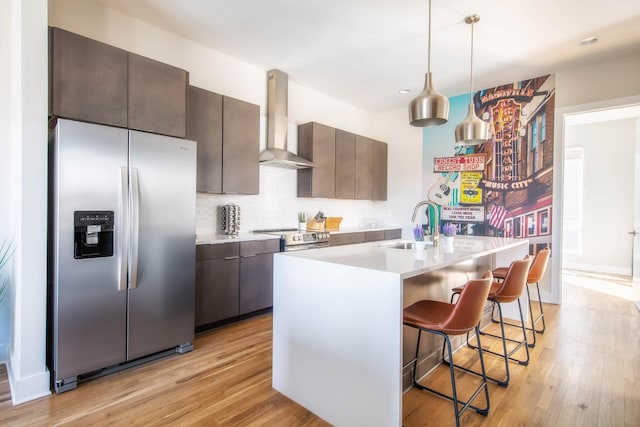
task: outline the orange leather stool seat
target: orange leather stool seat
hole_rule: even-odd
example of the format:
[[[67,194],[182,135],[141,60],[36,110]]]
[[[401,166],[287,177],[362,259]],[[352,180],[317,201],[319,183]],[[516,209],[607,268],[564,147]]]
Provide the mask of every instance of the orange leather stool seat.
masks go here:
[[[465,286],[456,304],[431,300],[421,300],[403,309],[403,325],[418,329],[418,334],[415,357],[408,365],[413,363],[413,387],[428,391],[453,402],[456,426],[460,426],[460,416],[469,407],[484,415],[488,414],[490,404],[483,355],[483,349],[479,344],[478,349],[481,371],[482,382],[467,401],[460,401],[457,396],[452,347],[449,336],[467,334],[474,328],[479,340],[479,324],[493,278],[491,272],[487,271],[482,279],[470,280]],[[421,335],[425,332],[441,336],[448,352],[448,363],[450,371],[452,390],[452,395],[450,396],[420,384],[417,378],[417,367]],[[482,408],[472,405],[473,402],[484,389],[486,405]],[[445,362],[444,348],[442,361]]]

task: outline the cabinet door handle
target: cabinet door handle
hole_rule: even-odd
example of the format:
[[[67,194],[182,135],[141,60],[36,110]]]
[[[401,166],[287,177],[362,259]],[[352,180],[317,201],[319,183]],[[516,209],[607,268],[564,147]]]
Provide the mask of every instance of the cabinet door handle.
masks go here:
[[[243,255],[242,258],[246,258],[253,257],[257,256],[257,254],[252,254],[250,255]]]
[[[228,260],[239,259],[239,256],[231,256],[227,257],[224,257],[225,260]]]

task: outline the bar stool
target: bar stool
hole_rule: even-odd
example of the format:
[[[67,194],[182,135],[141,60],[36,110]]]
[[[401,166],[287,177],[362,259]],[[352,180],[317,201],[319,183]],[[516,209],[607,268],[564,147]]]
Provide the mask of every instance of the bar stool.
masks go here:
[[[531,265],[528,275],[526,288],[529,304],[529,311],[531,322],[531,328],[525,326],[526,329],[532,332],[533,341],[528,345],[535,348],[536,342],[536,332],[541,334],[545,332],[546,327],[543,308],[539,288],[539,283],[545,272],[550,254],[550,249],[546,246],[536,254]],[[535,283],[537,291],[540,314],[534,319],[529,286]],[[501,280],[505,278],[508,268],[504,267],[493,269],[494,278]],[[536,324],[542,320],[542,329],[535,329]],[[520,325],[505,322],[506,325],[519,327]],[[497,323],[498,321],[493,318],[493,311],[492,313],[492,320]]]
[[[419,389],[428,391],[453,402],[456,426],[460,426],[460,416],[469,406],[482,415],[488,415],[490,404],[482,347],[478,345],[478,350],[481,367],[482,382],[466,402],[458,400],[453,362],[449,364],[452,389],[452,397],[420,384],[416,376],[420,340],[422,332],[426,332],[441,336],[448,351],[449,362],[453,361],[453,351],[449,335],[461,335],[467,333],[474,328],[479,342],[479,331],[478,327],[493,279],[491,272],[487,271],[482,279],[470,280],[462,291],[456,304],[430,300],[421,300],[409,306],[403,310],[403,321],[404,325],[418,329],[418,335],[415,358],[404,367],[413,363],[413,386]],[[486,408],[479,408],[471,404],[484,388],[486,403]]]
[[[504,381],[487,375],[487,379],[495,382],[501,386],[507,386],[510,380],[509,365],[509,360],[512,360],[524,366],[528,365],[530,357],[527,342],[526,330],[524,328],[524,322],[522,309],[519,297],[521,296],[525,286],[530,265],[532,261],[531,256],[527,255],[524,259],[512,262],[506,273],[503,281],[494,281],[491,286],[487,300],[492,303],[492,311],[497,305],[499,316],[499,321],[501,329],[501,336],[480,331],[477,335],[478,343],[476,347],[469,342],[469,334],[467,334],[467,345],[471,348],[477,348],[481,347],[479,340],[479,334],[486,335],[502,339],[503,352],[499,353],[484,348],[483,351],[504,358],[506,375]],[[517,301],[521,320],[523,337],[522,341],[517,340],[506,337],[504,329],[504,323],[501,304],[513,302]],[[513,357],[513,354],[524,346],[526,353],[526,359],[520,359]],[[462,286],[452,289],[452,302],[456,295],[460,295],[466,286]],[[507,340],[517,344],[511,351],[507,351]],[[459,368],[474,373],[478,373],[463,367],[457,366]]]

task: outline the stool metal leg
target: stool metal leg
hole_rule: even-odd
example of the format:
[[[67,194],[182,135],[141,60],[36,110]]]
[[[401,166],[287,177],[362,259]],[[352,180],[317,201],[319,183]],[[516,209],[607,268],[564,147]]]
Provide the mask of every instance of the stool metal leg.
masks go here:
[[[469,407],[473,409],[478,413],[482,415],[487,415],[490,408],[490,404],[487,379],[482,349],[480,346],[478,349],[481,366],[481,374],[461,367],[462,370],[481,376],[482,382],[467,401],[462,401],[458,399],[454,368],[459,366],[447,362],[444,356],[444,348],[446,347],[449,362],[453,360],[453,353],[451,341],[447,334],[434,330],[418,328],[418,336],[415,357],[413,361],[414,372],[413,373],[413,386],[421,390],[428,391],[453,402],[456,423],[456,427],[460,427],[460,418],[463,412]],[[443,338],[443,361],[449,365],[452,392],[451,396],[445,394],[423,385],[418,382],[417,375],[417,365],[419,353],[419,347],[422,331],[438,335]],[[486,405],[483,409],[471,404],[484,388]],[[476,335],[479,337],[480,330],[476,325]]]
[[[527,345],[531,348],[535,347],[536,343],[536,333],[543,333],[545,329],[544,317],[538,284],[536,282],[536,286],[538,289],[538,301],[541,313],[538,317],[534,320],[532,305],[532,299],[531,301],[529,286],[526,287],[527,294],[528,298],[528,305],[529,313],[531,321],[531,327],[527,327],[525,324],[525,329],[532,332],[532,341]],[[535,325],[542,319],[543,323],[543,329],[539,330],[535,329]],[[499,323],[499,320],[495,319],[494,314],[494,307],[492,307],[491,319],[493,323]],[[516,327],[520,328],[522,326],[519,324],[504,322],[505,325]]]
[[[536,286],[538,298],[538,302],[540,310],[540,314],[536,319],[534,322],[532,319],[532,326],[535,330],[536,332],[541,334],[545,332],[546,328],[546,323],[545,323],[543,307],[540,292],[539,286],[539,282],[536,282]],[[535,329],[535,325],[541,320],[542,320],[542,324],[543,326],[541,330]]]
[[[504,329],[504,321],[500,302],[492,301],[498,308],[501,330],[501,336],[480,331],[480,334],[502,339],[503,353],[494,352],[486,348],[482,351],[504,358],[505,362],[505,371],[506,375],[504,381],[493,377],[487,376],[487,379],[495,382],[501,386],[508,386],[510,378],[509,365],[509,360],[515,361],[524,366],[528,365],[530,358],[527,339],[524,324],[523,314],[520,300],[518,299],[519,312],[521,319],[521,325],[520,325],[523,335],[523,340],[519,341],[507,338],[506,337]],[[526,351],[526,359],[518,359],[511,356],[523,346]],[[508,353],[506,343],[508,341],[516,343],[518,344]],[[479,341],[477,346],[472,345],[468,339],[468,333],[467,335],[467,345],[471,348],[477,348],[480,346]]]

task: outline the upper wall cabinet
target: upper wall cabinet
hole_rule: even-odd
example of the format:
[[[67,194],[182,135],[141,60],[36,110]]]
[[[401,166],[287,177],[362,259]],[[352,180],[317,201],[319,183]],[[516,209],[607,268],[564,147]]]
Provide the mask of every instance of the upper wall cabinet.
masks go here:
[[[372,197],[372,140],[368,138],[360,136],[357,136],[356,141],[356,157],[354,166],[356,178],[356,189],[355,198],[362,200],[370,200]]]
[[[336,135],[335,128],[313,122],[304,124],[298,126],[298,154],[303,157],[311,160],[317,167],[298,170],[298,197],[314,197],[335,198],[335,182],[336,170],[335,166],[336,146]]]
[[[127,96],[128,52],[57,28],[50,28],[50,78],[49,115],[123,127],[127,127]]]
[[[335,197],[339,199],[354,199],[356,194],[356,170],[354,167],[356,160],[356,135],[352,133],[338,129],[336,129],[335,166]]]
[[[315,168],[298,170],[298,197],[318,197],[348,199],[375,200],[386,200],[387,194],[387,144],[342,130],[312,122],[304,124],[298,126],[298,153],[302,156],[310,159],[316,164]]]
[[[197,167],[196,190],[200,192],[222,193],[222,95],[191,86],[189,86],[188,95],[187,122],[187,138],[197,141]]]
[[[135,54],[129,54],[128,101],[128,128],[184,138],[186,134],[186,112],[188,73],[184,70]]]
[[[56,28],[50,28],[50,76],[49,115],[134,129],[177,137],[186,137],[186,97],[188,73],[184,70],[128,52],[88,38]]]
[[[259,106],[189,85],[187,116],[187,137],[198,142],[196,189],[201,192],[222,193],[259,194],[259,133],[260,127]]]
[[[223,193],[259,194],[259,153],[260,113],[260,106],[229,97],[223,96],[223,103]]]
[[[387,188],[388,178],[387,174],[388,160],[388,144],[378,141],[372,140],[372,200],[383,201],[387,200]]]

